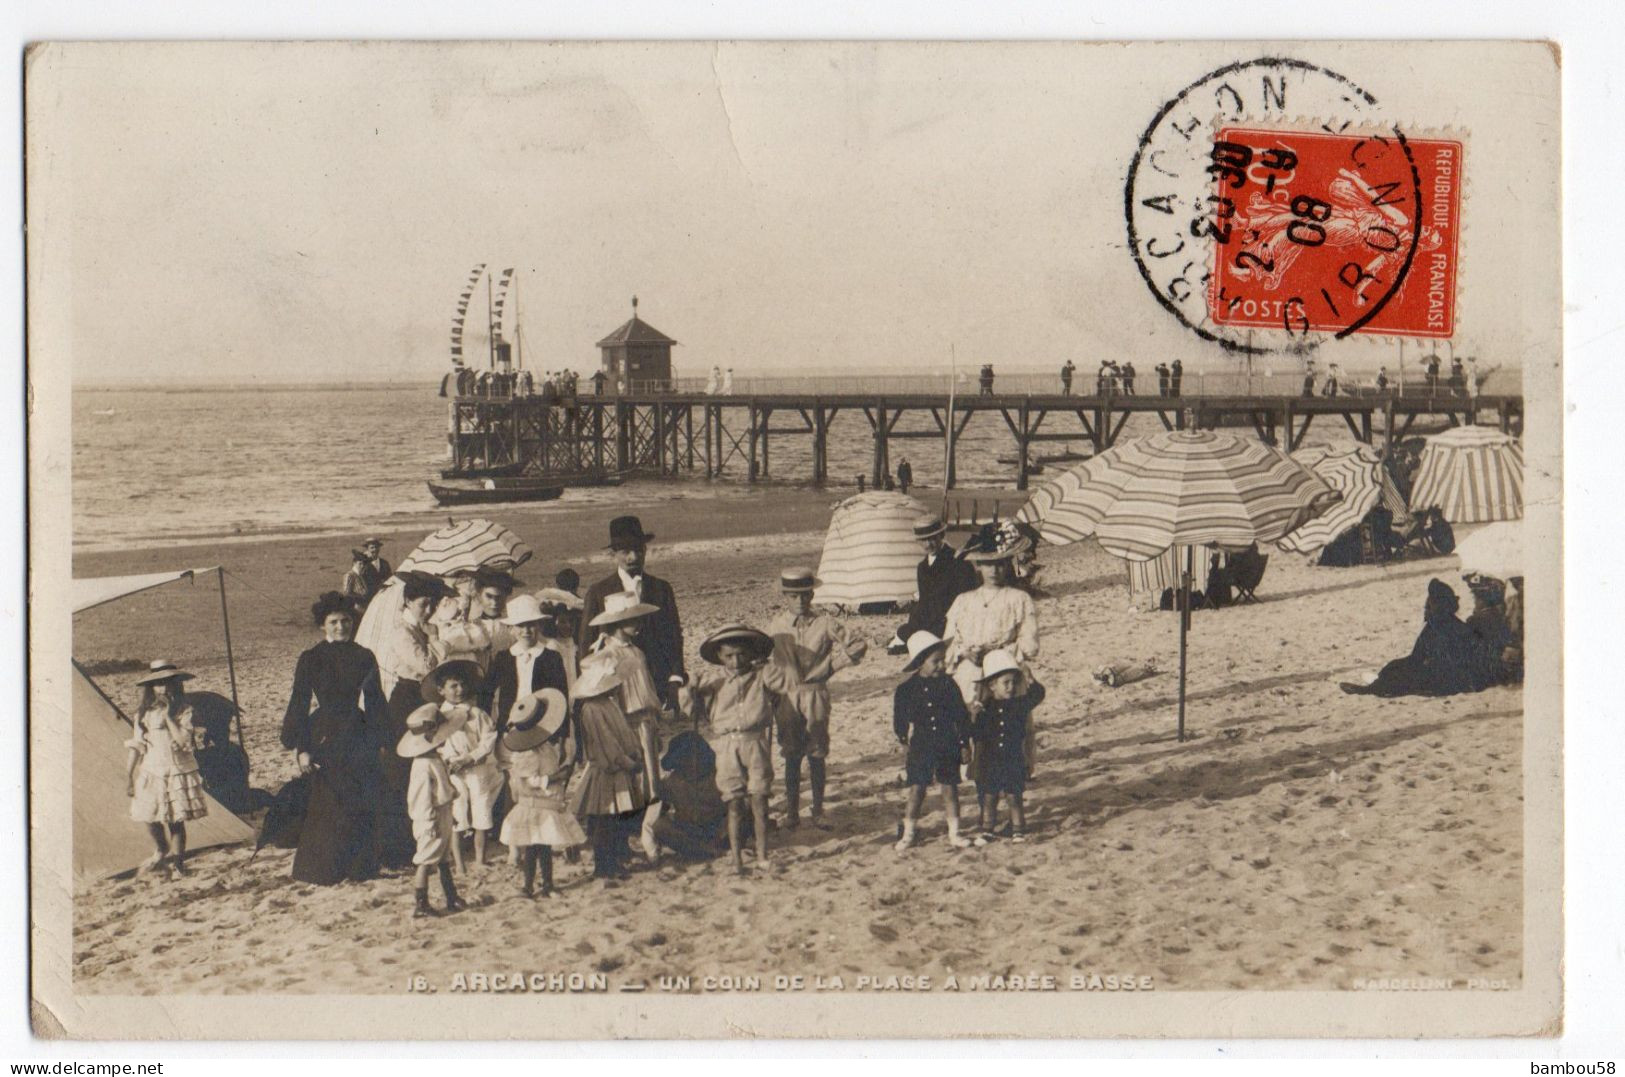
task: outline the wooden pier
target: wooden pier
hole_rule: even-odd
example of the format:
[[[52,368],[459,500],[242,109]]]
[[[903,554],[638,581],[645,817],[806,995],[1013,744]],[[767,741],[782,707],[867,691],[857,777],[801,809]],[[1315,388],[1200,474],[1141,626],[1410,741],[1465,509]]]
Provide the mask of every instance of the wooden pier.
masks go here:
[[[813,473],[799,478],[827,482],[829,433],[838,418],[862,415],[873,442],[871,481],[881,486],[891,474],[891,442],[908,439],[944,441],[951,423],[956,444],[972,421],[1003,423],[1015,446],[1014,483],[1026,489],[1033,447],[1045,442],[1089,442],[1097,453],[1115,444],[1131,414],[1153,412],[1167,429],[1246,425],[1267,443],[1296,450],[1314,422],[1344,422],[1355,438],[1388,453],[1420,417],[1443,417],[1452,425],[1474,424],[1490,413],[1503,431],[1522,433],[1522,397],[1400,394],[1322,397],[1283,396],[1035,395],[957,395],[951,402],[947,394],[760,394],[736,396],[653,392],[630,395],[553,398],[538,396],[461,396],[450,400],[450,437],[454,472],[472,474],[484,469],[516,466],[537,475],[618,474],[658,477],[700,473],[709,478],[738,477],[751,482],[771,478],[774,438],[810,437]],[[929,414],[933,429],[898,430],[898,421],[908,413]],[[956,485],[956,453],[948,454],[946,487]]]

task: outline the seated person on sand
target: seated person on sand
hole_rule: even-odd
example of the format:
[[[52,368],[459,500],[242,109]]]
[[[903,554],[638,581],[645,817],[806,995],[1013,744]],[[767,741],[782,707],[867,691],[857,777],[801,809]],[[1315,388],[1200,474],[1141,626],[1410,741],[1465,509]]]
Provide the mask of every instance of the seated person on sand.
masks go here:
[[[699,733],[690,730],[681,732],[674,737],[661,760],[663,797],[667,808],[655,825],[655,837],[661,845],[687,860],[709,860],[728,852],[727,819],[728,811],[715,782],[716,754]],[[749,816],[742,819],[742,841],[753,840]]]
[[[1459,601],[1454,591],[1440,580],[1429,580],[1428,595],[1423,612],[1424,624],[1410,655],[1387,663],[1368,686],[1345,682],[1340,685],[1343,691],[1354,694],[1370,694],[1388,697],[1408,695],[1444,695],[1479,691],[1496,682],[1500,673],[1498,658],[1472,629],[1458,618]]]
[[[1519,624],[1515,639],[1510,616],[1512,604],[1508,599],[1508,586],[1499,579],[1475,573],[1464,574],[1464,579],[1474,599],[1474,609],[1465,621],[1500,663],[1500,682],[1513,682],[1521,678],[1522,652],[1521,627],[1521,593],[1516,601]]]

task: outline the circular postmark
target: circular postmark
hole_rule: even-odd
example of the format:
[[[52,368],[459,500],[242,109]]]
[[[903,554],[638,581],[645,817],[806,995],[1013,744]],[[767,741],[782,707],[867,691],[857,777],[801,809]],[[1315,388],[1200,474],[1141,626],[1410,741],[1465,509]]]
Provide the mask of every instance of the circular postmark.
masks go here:
[[[1410,144],[1398,126],[1383,118],[1376,98],[1344,76],[1303,60],[1266,57],[1220,67],[1187,86],[1163,105],[1142,135],[1127,174],[1124,202],[1129,244],[1141,275],[1160,304],[1198,335],[1236,353],[1304,352],[1324,340],[1358,333],[1404,331],[1381,323],[1378,317],[1403,288],[1423,233],[1421,181]]]

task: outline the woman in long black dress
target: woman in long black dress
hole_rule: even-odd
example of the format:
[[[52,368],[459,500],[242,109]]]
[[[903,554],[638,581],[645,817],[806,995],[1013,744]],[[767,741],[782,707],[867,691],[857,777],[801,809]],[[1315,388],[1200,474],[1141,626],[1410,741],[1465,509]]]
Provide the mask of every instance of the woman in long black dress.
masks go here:
[[[374,655],[351,639],[355,625],[355,609],[341,593],[327,591],[312,607],[313,618],[325,638],[300,656],[281,733],[283,746],[297,753],[299,767],[310,783],[307,809],[292,870],[293,878],[321,886],[374,876],[378,865],[373,823],[380,786],[378,748],[387,726],[388,712]]]

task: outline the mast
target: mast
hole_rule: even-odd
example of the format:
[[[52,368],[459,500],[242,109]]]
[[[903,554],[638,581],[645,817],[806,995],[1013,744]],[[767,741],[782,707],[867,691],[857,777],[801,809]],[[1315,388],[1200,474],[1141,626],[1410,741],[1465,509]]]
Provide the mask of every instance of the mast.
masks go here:
[[[495,332],[492,293],[492,282],[489,273],[487,277],[488,293],[488,369],[495,369],[496,347],[496,336]]]
[[[516,274],[512,282],[512,289],[514,309],[515,335],[514,347],[515,351],[515,370],[523,370],[522,353],[522,326],[520,322],[519,291],[519,279]]]
[[[948,491],[953,468],[953,444],[956,419],[954,410],[957,384],[957,370],[955,344],[950,342],[950,386],[945,428],[945,455],[943,489],[943,518],[947,519]]]

